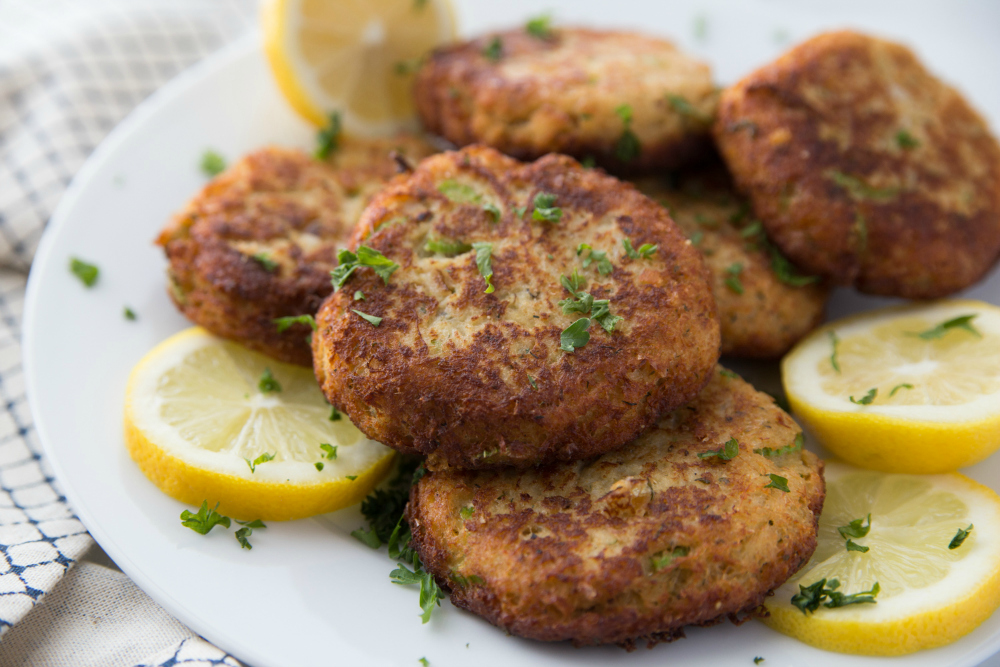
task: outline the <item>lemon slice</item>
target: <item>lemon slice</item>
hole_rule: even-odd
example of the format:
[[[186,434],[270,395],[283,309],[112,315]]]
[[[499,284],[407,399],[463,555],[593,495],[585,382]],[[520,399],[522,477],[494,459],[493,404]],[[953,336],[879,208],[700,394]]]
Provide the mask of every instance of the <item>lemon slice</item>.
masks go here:
[[[764,622],[776,630],[814,646],[833,651],[871,655],[900,655],[951,643],[976,628],[1000,606],[1000,498],[996,493],[960,474],[921,476],[864,471],[844,464],[828,463],[826,468],[827,496],[819,523],[818,546],[811,560],[765,603],[770,615]],[[793,594],[823,579],[840,581],[836,590],[847,595],[870,590],[876,581],[880,589],[873,604],[863,603],[828,609],[823,601],[814,612],[806,614],[791,604]],[[852,541],[868,552],[847,551],[846,540],[837,529],[859,519],[864,527],[870,514],[870,531]],[[974,526],[960,546],[949,548],[959,531]]]
[[[871,311],[826,325],[803,340],[782,360],[782,380],[793,411],[824,446],[848,462],[867,468],[890,472],[941,473],[976,463],[1000,448],[1000,308],[985,302],[954,300]]]
[[[130,453],[145,475],[167,494],[187,504],[220,503],[219,511],[235,518],[283,520],[300,518],[339,509],[360,501],[386,474],[394,457],[391,449],[368,439],[344,417],[331,422],[331,411],[310,370],[273,360],[195,327],[174,335],[149,352],[132,371],[127,387],[125,405],[125,440]]]
[[[317,125],[327,125],[330,112],[340,111],[345,129],[354,134],[376,136],[398,130],[412,123],[414,108],[412,93],[414,63],[436,46],[454,39],[456,32],[454,14],[449,0],[267,0],[261,8],[266,53],[279,86],[288,101],[299,114]]]

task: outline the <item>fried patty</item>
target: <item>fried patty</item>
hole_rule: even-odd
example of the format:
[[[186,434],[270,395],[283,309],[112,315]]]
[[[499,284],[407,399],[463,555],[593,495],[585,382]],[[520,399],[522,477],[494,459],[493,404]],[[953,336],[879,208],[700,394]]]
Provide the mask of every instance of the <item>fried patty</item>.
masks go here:
[[[533,159],[553,151],[593,160],[613,171],[672,168],[695,157],[706,148],[710,122],[715,112],[718,97],[708,65],[684,54],[668,41],[636,33],[555,27],[543,38],[520,29],[492,34],[435,51],[416,76],[414,99],[425,127],[460,146],[479,142],[521,159]]]
[[[561,155],[550,155],[530,164],[520,163],[489,148],[477,146],[426,158],[412,175],[393,184],[372,200],[351,243],[372,248],[399,265],[386,282],[370,268],[360,268],[324,304],[316,318],[320,329],[313,338],[316,375],[325,393],[366,435],[400,451],[427,455],[429,467],[479,468],[584,458],[609,451],[629,442],[663,413],[693,398],[708,380],[719,354],[719,325],[701,257],[661,207],[628,185]],[[589,324],[588,337],[563,334]],[[487,282],[483,256],[488,254],[492,277]],[[630,240],[635,257],[626,254],[625,239]]]
[[[208,184],[166,227],[157,239],[169,259],[170,298],[186,317],[218,335],[283,361],[309,366],[312,362],[308,341],[309,325],[297,324],[279,334],[274,319],[314,313],[331,290],[330,272],[336,265],[336,248],[344,246],[366,203],[398,172],[398,164],[389,154],[393,150],[416,161],[434,151],[425,141],[409,135],[383,140],[345,139],[329,163],[317,160],[300,151],[271,147],[249,154]]]
[[[806,275],[794,267],[768,239],[760,222],[753,218],[748,203],[735,193],[724,169],[718,166],[680,173],[670,178],[647,178],[636,183],[641,191],[667,207],[673,219],[703,255],[709,272],[720,319],[722,354],[737,357],[770,359],[779,358],[822,321],[829,291],[818,277]]]
[[[1000,257],[1000,147],[983,120],[956,91],[930,74],[910,50],[900,45],[853,32],[833,32],[813,38],[724,91],[713,133],[739,188],[747,193],[773,241],[802,269],[872,294],[913,298],[933,298],[951,294],[979,280]]]
[[[815,549],[818,519],[824,499],[823,463],[812,453],[801,450],[800,427],[767,396],[719,366],[712,381],[692,403],[669,414],[625,448],[588,460],[526,470],[442,471],[426,474],[412,490],[406,515],[421,562],[451,594],[451,601],[513,634],[545,641],[571,640],[578,644],[657,642],[683,636],[684,625],[709,625],[756,610],[770,591],[783,583],[806,562]],[[728,461],[709,454],[722,450],[731,438],[738,442],[738,455]]]

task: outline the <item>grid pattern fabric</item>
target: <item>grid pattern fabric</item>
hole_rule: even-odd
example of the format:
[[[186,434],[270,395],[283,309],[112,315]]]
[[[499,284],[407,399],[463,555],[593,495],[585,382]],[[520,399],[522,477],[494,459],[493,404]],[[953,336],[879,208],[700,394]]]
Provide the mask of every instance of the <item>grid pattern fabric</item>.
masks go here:
[[[0,635],[19,621],[58,583],[68,569],[94,542],[71,510],[43,456],[27,405],[21,361],[20,328],[27,272],[45,225],[73,176],[105,135],[142,100],[185,68],[250,30],[255,25],[257,0],[7,0],[0,3],[0,557]],[[190,637],[144,665],[237,664],[234,659],[199,639]]]

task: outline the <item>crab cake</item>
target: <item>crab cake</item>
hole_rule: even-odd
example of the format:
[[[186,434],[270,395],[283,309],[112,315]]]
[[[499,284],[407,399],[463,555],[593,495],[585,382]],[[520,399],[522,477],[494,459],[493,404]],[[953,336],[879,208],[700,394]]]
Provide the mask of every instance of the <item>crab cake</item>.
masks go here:
[[[352,239],[360,264],[319,311],[313,343],[316,375],[327,397],[370,437],[403,452],[427,455],[429,468],[517,466],[589,457],[623,446],[667,411],[693,398],[709,379],[718,356],[719,323],[701,259],[663,208],[628,185],[562,155],[549,155],[531,164],[522,164],[487,147],[475,146],[425,159],[412,175],[388,187],[370,203]]]
[[[798,271],[767,238],[760,222],[753,219],[747,202],[733,192],[727,175],[720,166],[681,174],[674,178],[651,178],[636,182],[639,189],[665,206],[677,224],[703,255],[708,269],[720,319],[722,354],[736,357],[769,359],[778,358],[822,321],[829,291],[816,276],[807,276]]]
[[[318,161],[300,151],[270,147],[248,155],[210,183],[167,225],[158,239],[169,260],[170,295],[184,316],[214,333],[281,360],[311,366],[311,354],[307,338],[310,326],[298,323],[279,333],[274,319],[314,313],[331,290],[330,272],[336,265],[336,248],[344,246],[367,201],[399,171],[391,150],[418,160],[434,151],[417,137],[402,136],[389,140],[343,140],[331,163]]]
[[[740,189],[748,194],[771,239],[802,269],[871,294],[916,298],[937,298],[962,289],[979,280],[1000,256],[1000,148],[984,121],[957,92],[930,74],[907,47],[851,32],[818,35],[724,91],[714,129],[715,139]]]
[[[428,473],[412,488],[407,514],[413,545],[426,569],[451,591],[451,602],[514,634],[544,641],[572,640],[576,644],[620,643],[630,648],[638,641],[669,641],[682,635],[684,625],[709,625],[755,611],[771,590],[781,585],[808,560],[816,546],[817,525],[825,494],[821,460],[801,448],[801,429],[772,400],[722,367],[695,401],[666,416],[627,447],[586,461],[556,464],[529,470],[464,471],[452,470]]]
[[[639,171],[654,168],[672,168],[700,154],[708,146],[707,137],[718,99],[709,66],[683,53],[668,41],[636,33],[565,28],[553,28],[531,32],[520,29],[497,33],[435,51],[416,76],[415,95],[418,111],[425,127],[460,146],[479,142],[521,159],[533,159],[553,151],[593,160],[611,170]]]

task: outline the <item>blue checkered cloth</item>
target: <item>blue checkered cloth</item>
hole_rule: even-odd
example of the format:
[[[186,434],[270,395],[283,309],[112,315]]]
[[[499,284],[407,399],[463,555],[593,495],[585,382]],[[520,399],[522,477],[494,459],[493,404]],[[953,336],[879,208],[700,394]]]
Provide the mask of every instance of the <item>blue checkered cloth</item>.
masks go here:
[[[144,98],[188,66],[248,31],[255,24],[256,0],[6,0],[0,3],[0,635],[24,618],[94,543],[67,503],[42,452],[26,401],[20,346],[22,310],[27,273],[44,227],[74,174],[106,134]],[[142,665],[239,664],[231,657],[195,636],[146,659]]]

